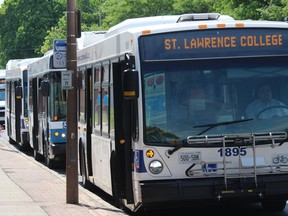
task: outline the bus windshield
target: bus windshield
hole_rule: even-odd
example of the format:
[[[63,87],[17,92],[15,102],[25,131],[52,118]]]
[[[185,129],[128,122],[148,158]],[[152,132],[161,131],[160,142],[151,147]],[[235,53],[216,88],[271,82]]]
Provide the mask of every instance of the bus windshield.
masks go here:
[[[288,131],[288,84],[288,63],[285,57],[275,57],[208,59],[199,60],[142,62],[142,71],[144,95],[144,126],[146,143],[155,143],[176,144],[181,142],[189,136],[219,134],[231,134],[265,132],[278,131]],[[235,121],[237,121],[233,124],[222,124],[222,123]],[[214,123],[216,126],[211,127]]]
[[[62,90],[61,85],[61,72],[57,72],[50,74],[50,103],[51,107],[50,114],[52,121],[62,120],[66,120],[66,90]]]

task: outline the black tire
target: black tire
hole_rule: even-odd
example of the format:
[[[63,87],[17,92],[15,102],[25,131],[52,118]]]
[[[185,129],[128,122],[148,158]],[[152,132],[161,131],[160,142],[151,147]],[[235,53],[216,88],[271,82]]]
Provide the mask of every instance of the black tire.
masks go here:
[[[42,161],[43,159],[42,155],[37,152],[37,150],[33,149],[33,156],[36,161]]]
[[[81,148],[80,155],[80,167],[81,171],[82,183],[83,187],[87,189],[89,186],[88,181],[88,177],[86,168],[85,164],[86,164],[84,152],[85,150],[84,151],[81,141],[80,144],[80,150]]]
[[[13,139],[9,137],[9,143],[12,144],[16,144],[16,143]]]
[[[264,210],[272,212],[279,212],[284,210],[286,205],[286,200],[266,200],[262,202],[262,206],[264,209]]]
[[[49,158],[49,147],[47,142],[45,140],[44,145],[44,161],[46,166],[51,169],[55,168],[54,163],[54,161],[53,160]]]

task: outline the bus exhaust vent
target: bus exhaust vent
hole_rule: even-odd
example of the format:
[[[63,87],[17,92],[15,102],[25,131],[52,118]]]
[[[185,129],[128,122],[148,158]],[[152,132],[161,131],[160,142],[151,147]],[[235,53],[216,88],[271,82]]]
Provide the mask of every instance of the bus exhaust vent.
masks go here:
[[[220,14],[218,13],[196,13],[194,14],[187,14],[181,15],[177,21],[177,23],[180,22],[192,21],[196,21],[213,20],[217,20],[220,16]]]

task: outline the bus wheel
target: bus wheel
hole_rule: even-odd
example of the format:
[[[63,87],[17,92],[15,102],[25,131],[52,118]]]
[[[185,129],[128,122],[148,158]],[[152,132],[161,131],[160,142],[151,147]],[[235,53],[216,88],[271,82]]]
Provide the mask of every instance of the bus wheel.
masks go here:
[[[33,142],[33,155],[35,160],[37,161],[41,161],[43,158],[41,154],[37,152],[39,151],[37,151],[38,149],[38,139],[37,139],[34,127],[32,128]]]
[[[38,153],[37,150],[36,151],[34,147],[33,151],[33,155],[35,160],[38,161],[42,161],[42,157],[41,154]]]
[[[84,151],[86,150],[84,150],[82,145],[80,145],[81,149],[80,154],[80,162],[81,174],[83,187],[86,188],[88,187],[87,175],[85,163],[85,156]]]
[[[52,159],[49,158],[49,143],[46,141],[42,142],[44,143],[44,157],[45,165],[49,168],[51,169],[54,168],[54,164]]]
[[[20,145],[19,143],[19,150],[23,152],[26,151],[27,147],[26,149],[26,146],[21,143]]]
[[[266,200],[261,203],[263,208],[268,211],[279,212],[284,210],[286,205],[286,200]]]
[[[9,143],[12,144],[16,144],[16,143],[13,139],[9,137]]]

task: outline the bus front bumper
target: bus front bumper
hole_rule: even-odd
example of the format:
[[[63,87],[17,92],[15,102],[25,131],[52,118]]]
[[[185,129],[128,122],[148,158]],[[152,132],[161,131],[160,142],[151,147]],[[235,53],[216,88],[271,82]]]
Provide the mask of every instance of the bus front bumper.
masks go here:
[[[66,143],[51,143],[49,150],[49,158],[52,159],[57,160],[64,159],[66,154]]]
[[[162,203],[164,204],[176,202],[187,203],[202,201],[220,202],[231,201],[240,201],[254,203],[263,201],[265,199],[277,199],[288,200],[288,174],[277,174],[273,175],[269,175],[257,176],[257,187],[253,178],[249,180],[237,179],[230,179],[226,189],[224,182],[224,178],[190,179],[163,180],[161,181],[146,181],[140,182],[142,197],[142,205],[149,207]]]

